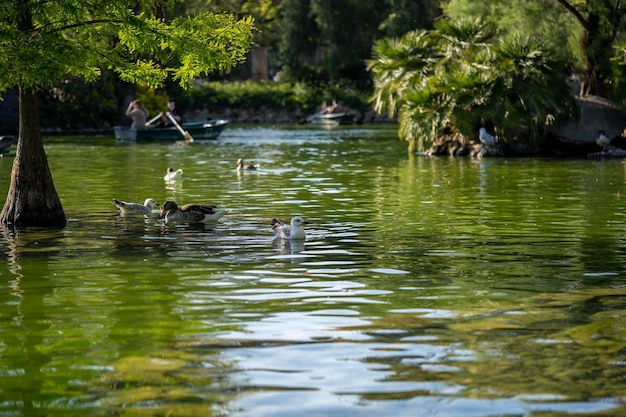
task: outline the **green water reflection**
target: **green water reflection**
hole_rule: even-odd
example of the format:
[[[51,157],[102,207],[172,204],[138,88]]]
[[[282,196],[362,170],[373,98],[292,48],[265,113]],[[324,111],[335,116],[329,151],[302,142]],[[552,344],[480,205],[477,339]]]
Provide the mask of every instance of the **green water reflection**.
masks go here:
[[[626,344],[626,255],[623,187],[626,167],[621,160],[471,159],[432,158],[408,155],[391,128],[369,127],[329,130],[231,127],[215,142],[185,144],[120,144],[109,138],[60,138],[45,142],[50,165],[69,223],[63,230],[3,231],[0,247],[7,260],[0,267],[0,416],[223,416],[315,416],[474,416],[621,415],[625,412]],[[143,201],[146,197],[183,203],[210,202],[230,211],[217,226],[165,226],[156,218],[121,217],[109,200]],[[304,246],[273,243],[269,224],[272,216],[287,220],[298,213],[311,222]],[[12,157],[0,157],[0,194],[6,195]],[[163,182],[166,167],[183,168],[186,178],[176,183]],[[237,158],[261,164],[260,172],[235,172]]]

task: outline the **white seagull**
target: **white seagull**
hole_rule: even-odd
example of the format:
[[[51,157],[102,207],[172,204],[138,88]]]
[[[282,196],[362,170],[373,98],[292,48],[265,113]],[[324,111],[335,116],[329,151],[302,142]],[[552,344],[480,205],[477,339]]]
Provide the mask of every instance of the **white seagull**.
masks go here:
[[[607,136],[603,130],[600,130],[596,139],[596,143],[602,148],[603,152],[610,143],[611,143],[611,139]]]
[[[168,167],[166,175],[164,176],[164,180],[167,181],[172,181],[182,179],[183,175],[183,170],[181,169],[174,170],[173,168],[169,167]]]
[[[296,216],[291,219],[290,226],[285,224],[276,218],[272,219],[271,226],[274,233],[276,239],[302,240],[306,240],[306,236],[305,231],[303,227],[304,224],[308,224],[301,216]]]
[[[110,202],[114,205],[120,210],[122,214],[139,214],[148,215],[152,214],[153,207],[158,205],[154,199],[149,198],[145,200],[144,204],[135,203],[131,203],[114,199]]]
[[[480,142],[486,145],[495,145],[497,142],[496,138],[487,132],[485,128],[481,127],[479,131],[479,138]]]

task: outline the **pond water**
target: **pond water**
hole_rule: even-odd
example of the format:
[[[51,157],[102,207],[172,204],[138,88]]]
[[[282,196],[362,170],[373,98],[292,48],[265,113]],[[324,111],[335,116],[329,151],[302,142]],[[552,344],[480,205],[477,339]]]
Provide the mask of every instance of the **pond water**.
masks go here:
[[[108,138],[57,138],[44,141],[50,166],[69,224],[62,230],[27,229],[16,235],[5,231],[0,240],[4,261],[0,266],[0,416],[436,416],[505,416],[624,415],[626,411],[626,195],[622,197],[626,174],[623,160],[482,159],[412,156],[397,138],[395,128],[361,126],[335,130],[231,126],[215,142],[182,144],[127,144]],[[110,199],[141,202],[148,197],[182,203],[211,203],[230,211],[215,226],[163,225],[158,218],[121,217]],[[309,221],[306,244],[274,243],[270,225],[273,216],[286,221],[297,214]],[[13,157],[0,157],[0,194],[6,196]],[[184,169],[184,180],[168,184],[162,179],[168,166]],[[260,171],[237,173],[237,158],[262,165]]]

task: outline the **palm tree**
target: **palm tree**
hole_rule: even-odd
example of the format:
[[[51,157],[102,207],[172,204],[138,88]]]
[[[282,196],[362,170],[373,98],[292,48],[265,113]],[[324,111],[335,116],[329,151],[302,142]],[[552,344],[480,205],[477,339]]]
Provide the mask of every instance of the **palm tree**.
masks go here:
[[[502,81],[503,89],[495,93],[492,98],[502,104],[501,110],[493,115],[494,125],[499,126],[504,137],[512,137],[521,133],[526,135],[532,144],[539,142],[545,132],[544,127],[553,123],[556,117],[561,113],[571,118],[575,113],[575,101],[566,82],[567,76],[564,64],[551,58],[551,54],[543,48],[541,44],[528,37],[514,36],[494,46],[495,57],[494,66],[499,72],[498,76]]]
[[[408,33],[399,39],[383,39],[374,46],[374,58],[367,63],[374,79],[375,90],[371,99],[375,110],[398,114],[400,138],[409,141],[409,151],[421,150],[436,137],[449,133],[459,134],[467,140],[474,137],[479,127],[487,124],[497,127],[498,135],[504,139],[524,133],[533,141],[538,138],[543,125],[552,120],[556,114],[573,109],[573,103],[558,62],[553,62],[538,43],[518,37],[498,43],[497,32],[491,24],[481,20],[463,20],[457,21],[439,20],[432,31],[416,31]]]

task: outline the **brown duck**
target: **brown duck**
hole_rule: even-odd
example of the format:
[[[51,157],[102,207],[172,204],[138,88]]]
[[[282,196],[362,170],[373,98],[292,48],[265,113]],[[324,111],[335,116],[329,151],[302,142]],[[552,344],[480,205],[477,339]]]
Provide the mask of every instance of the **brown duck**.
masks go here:
[[[177,204],[173,201],[167,201],[162,205],[161,216],[165,218],[165,223],[206,223],[215,222],[227,212],[226,210],[218,210],[216,206],[212,205],[198,204],[188,204],[179,208]]]
[[[237,162],[237,171],[246,170],[256,170],[260,168],[260,165],[258,164],[245,164],[243,159],[239,159]]]

